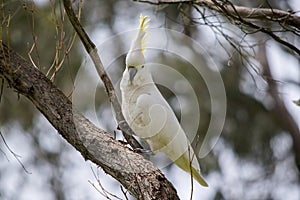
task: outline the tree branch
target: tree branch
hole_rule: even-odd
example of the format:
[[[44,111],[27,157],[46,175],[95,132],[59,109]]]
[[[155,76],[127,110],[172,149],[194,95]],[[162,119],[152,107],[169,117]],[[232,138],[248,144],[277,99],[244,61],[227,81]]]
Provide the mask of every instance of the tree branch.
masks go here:
[[[22,94],[28,98],[48,120],[56,129],[60,135],[66,139],[69,143],[81,153],[84,158],[89,160],[102,167],[102,169],[116,179],[138,199],[145,199],[149,200],[156,199],[179,199],[173,186],[158,169],[154,167],[150,161],[146,160],[140,155],[133,152],[115,140],[110,137],[108,133],[98,128],[92,123],[77,112],[72,109],[72,104],[64,94],[45,76],[29,62],[11,50],[5,45],[0,43],[0,76],[4,77],[7,81],[10,87],[14,88],[17,92]]]
[[[90,56],[93,62],[99,76],[102,80],[106,89],[107,94],[116,114],[116,118],[119,127],[122,131],[123,135],[129,144],[134,148],[143,149],[143,148],[133,136],[131,136],[135,134],[127,123],[122,113],[121,107],[116,94],[112,83],[109,77],[106,72],[99,56],[97,52],[97,49],[94,43],[90,39],[78,20],[72,7],[72,3],[68,0],[63,0],[64,5],[66,12],[73,27],[79,36],[87,52]]]
[[[292,26],[300,30],[300,17],[298,16],[294,13],[277,9],[265,8],[253,8],[241,6],[232,5],[231,3],[229,4],[226,0],[225,2],[221,2],[221,1],[217,4],[215,0],[193,0],[195,1],[189,0],[134,0],[136,1],[149,3],[157,5],[157,4],[161,4],[184,3],[190,3],[197,4],[201,6],[204,6],[212,10],[214,10],[218,12],[224,12],[224,10],[228,13],[232,14],[233,15],[241,17],[245,19],[258,19],[268,21],[275,21],[288,25]],[[219,6],[218,5],[222,5],[222,8]]]
[[[251,23],[249,19],[258,19],[262,21],[276,22],[286,26],[287,25],[296,28],[298,33],[300,30],[300,17],[293,13],[277,9],[267,8],[252,8],[240,6],[236,6],[229,1],[205,0],[145,0],[135,0],[135,1],[148,3],[157,5],[162,4],[188,3],[201,6],[206,7],[221,14],[229,19],[233,20],[235,22],[239,21],[241,23],[260,32],[262,32],[270,36],[276,41],[286,47],[294,51],[300,56],[300,51],[297,47],[290,43],[282,39],[275,34],[270,30],[264,27],[259,26],[253,23]]]

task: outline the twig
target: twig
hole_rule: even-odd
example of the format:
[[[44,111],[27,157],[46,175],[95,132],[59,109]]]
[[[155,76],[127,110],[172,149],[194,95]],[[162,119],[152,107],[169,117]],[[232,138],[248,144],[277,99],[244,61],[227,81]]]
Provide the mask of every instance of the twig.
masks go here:
[[[125,200],[129,200],[127,196],[127,189],[125,192],[122,186],[120,186],[120,188],[122,192],[123,193],[125,198],[127,199]]]
[[[97,181],[97,182],[100,187],[102,191],[101,191],[97,188],[95,184],[90,181],[89,182],[98,192],[106,198],[108,199],[112,199],[109,196],[109,195],[119,200],[123,200],[122,199],[115,195],[107,191],[102,185],[99,178],[96,174],[92,167],[90,167],[92,171],[94,177]]]
[[[4,85],[4,80],[5,79],[1,78],[1,84],[0,88],[1,86],[0,91],[0,104],[1,102],[3,93]]]
[[[40,63],[40,58],[39,49],[37,43],[37,38],[35,32],[35,24],[34,17],[35,19],[34,12],[35,7],[34,3],[27,2],[29,3],[23,3],[23,8],[26,12],[27,10],[29,14],[26,15],[27,19],[28,20],[30,24],[30,28],[32,37],[33,43],[32,47],[29,53],[29,58],[32,59],[31,57],[31,54],[34,49],[37,57],[37,64],[35,64],[33,60],[30,60],[34,63],[32,64],[39,69],[41,68]]]
[[[54,68],[54,71],[51,76],[50,80],[52,80],[53,81],[56,75],[60,70],[65,62],[65,61],[69,54],[74,44],[76,37],[76,32],[74,33],[70,39],[70,41],[66,46],[64,49],[63,56],[59,62],[60,52],[64,43],[64,38],[65,32],[64,28],[65,16],[66,14],[64,10],[61,10],[61,27],[58,23],[57,17],[56,15],[55,8],[52,1],[50,1],[53,12],[54,19],[56,26],[56,30],[57,34],[60,34],[60,39],[57,43],[56,46],[56,50],[55,57],[52,64],[49,68],[46,74],[47,78],[49,75],[53,70]],[[82,17],[81,16],[82,6],[82,1],[80,1],[80,3],[78,11],[78,18]]]
[[[189,159],[190,175],[191,187],[190,200],[194,199],[193,198],[193,192],[194,188],[193,181],[193,177],[192,162],[195,155],[194,152],[192,157],[191,159],[190,150],[190,146],[188,143],[188,149]]]
[[[133,136],[134,133],[127,123],[122,113],[120,104],[117,97],[112,83],[106,72],[99,56],[97,52],[97,49],[95,45],[91,40],[81,25],[72,7],[72,3],[68,0],[63,0],[64,5],[65,9],[70,21],[78,35],[85,48],[87,52],[90,56],[93,62],[98,74],[102,80],[105,86],[110,102],[111,102],[116,114],[116,118],[119,127],[122,131],[123,135],[129,144],[134,148],[138,148],[143,149],[143,148]]]
[[[28,54],[28,56],[31,62],[35,68],[39,69],[39,68],[35,63],[31,55],[33,50],[34,50],[36,44],[35,41],[32,45],[32,46],[29,51]]]
[[[0,134],[1,138],[3,141],[6,147],[9,151],[15,158],[22,167],[26,173],[31,174],[31,172],[30,172],[25,168],[24,164],[20,161],[19,157],[22,157],[18,155],[12,151],[6,142],[4,137],[1,132],[0,130]]]

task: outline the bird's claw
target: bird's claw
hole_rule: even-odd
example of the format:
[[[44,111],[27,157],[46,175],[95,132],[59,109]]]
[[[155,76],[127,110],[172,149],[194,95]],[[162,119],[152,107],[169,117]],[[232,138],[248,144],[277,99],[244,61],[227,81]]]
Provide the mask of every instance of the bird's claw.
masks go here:
[[[137,153],[145,155],[152,155],[153,153],[151,150],[147,149],[136,148],[132,150],[136,153]]]
[[[122,130],[121,128],[122,126],[120,125],[127,122],[124,120],[120,120],[122,121],[119,121],[117,126],[117,130]]]

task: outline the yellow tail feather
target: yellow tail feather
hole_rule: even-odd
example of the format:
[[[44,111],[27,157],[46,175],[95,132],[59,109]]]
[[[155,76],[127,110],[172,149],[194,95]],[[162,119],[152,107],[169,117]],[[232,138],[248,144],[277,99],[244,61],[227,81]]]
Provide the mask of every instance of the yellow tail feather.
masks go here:
[[[208,186],[207,182],[203,179],[199,171],[197,170],[192,166],[190,165],[190,161],[187,159],[186,158],[185,154],[184,154],[178,158],[175,162],[176,165],[185,171],[193,175],[191,176],[198,181],[197,182],[203,186],[207,187]],[[190,168],[192,167],[192,169]]]

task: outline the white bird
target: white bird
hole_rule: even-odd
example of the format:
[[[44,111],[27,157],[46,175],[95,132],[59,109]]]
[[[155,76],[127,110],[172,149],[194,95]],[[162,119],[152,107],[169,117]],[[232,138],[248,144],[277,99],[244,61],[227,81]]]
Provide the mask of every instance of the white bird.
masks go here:
[[[136,37],[133,41],[126,57],[126,67],[120,85],[122,96],[122,111],[126,120],[137,136],[146,141],[149,145],[153,153],[162,152],[166,154],[178,167],[189,173],[203,186],[208,186],[206,182],[201,176],[199,163],[187,137],[170,106],[160,93],[153,80],[150,72],[148,71],[144,56],[146,31],[148,22],[150,21],[147,16],[140,15],[140,26]]]

